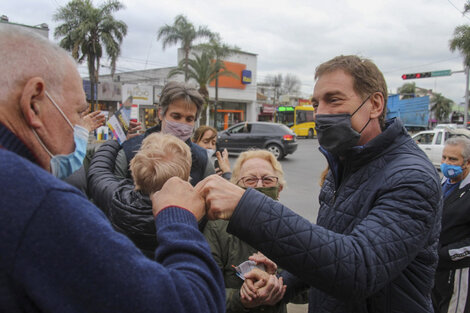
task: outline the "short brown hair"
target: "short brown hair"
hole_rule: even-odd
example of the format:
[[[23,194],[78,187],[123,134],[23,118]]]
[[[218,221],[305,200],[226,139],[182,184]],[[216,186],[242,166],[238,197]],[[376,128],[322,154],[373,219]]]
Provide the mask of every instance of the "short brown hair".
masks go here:
[[[165,182],[170,178],[175,176],[187,181],[189,178],[192,160],[189,146],[184,142],[173,135],[160,133],[152,133],[143,140],[141,148],[130,162],[131,173],[135,184],[135,189],[140,191],[145,194],[150,194],[160,190]]]
[[[385,129],[385,119],[388,96],[387,86],[383,74],[371,60],[365,58],[361,58],[355,55],[341,55],[321,64],[316,68],[315,75],[315,81],[322,75],[337,70],[342,70],[353,77],[353,87],[356,93],[357,93],[364,98],[376,92],[382,93],[384,100],[384,106],[382,114],[379,118],[379,122],[382,129]]]
[[[176,100],[181,99],[185,100],[189,107],[191,103],[195,105],[197,109],[196,116],[196,120],[198,119],[203,106],[204,100],[203,98],[196,88],[186,83],[182,82],[170,81],[164,86],[161,94],[159,103],[158,107],[159,107],[163,116],[165,115],[171,103],[172,103]]]
[[[284,173],[282,167],[280,163],[272,153],[266,150],[256,149],[258,150],[249,150],[241,153],[237,159],[234,165],[232,172],[231,182],[236,184],[241,177],[240,171],[242,166],[247,160],[257,158],[265,160],[271,164],[273,168],[275,173],[279,179],[278,182],[280,186],[284,187],[286,186],[286,182],[284,178]]]
[[[212,131],[214,135],[214,137],[217,136],[217,130],[214,128],[210,126],[203,125],[203,126],[198,127],[195,131],[193,135],[192,140],[194,143],[198,143],[202,138],[207,131]]]

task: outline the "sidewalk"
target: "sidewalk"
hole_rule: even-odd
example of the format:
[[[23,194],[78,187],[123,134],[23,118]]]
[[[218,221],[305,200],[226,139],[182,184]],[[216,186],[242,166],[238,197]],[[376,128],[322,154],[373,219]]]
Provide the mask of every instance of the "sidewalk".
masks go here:
[[[288,313],[307,313],[308,311],[308,304],[294,304],[290,303],[287,305],[287,309]]]

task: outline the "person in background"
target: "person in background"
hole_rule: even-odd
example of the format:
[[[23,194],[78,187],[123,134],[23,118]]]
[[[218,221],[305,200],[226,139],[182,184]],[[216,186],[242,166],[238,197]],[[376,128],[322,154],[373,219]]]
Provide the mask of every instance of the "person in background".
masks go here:
[[[470,279],[470,177],[470,140],[464,137],[452,137],[446,141],[442,156],[441,171],[444,175],[442,183],[444,202],[442,220],[442,229],[438,248],[439,261],[436,272],[434,287],[432,291],[433,304],[435,313],[456,312],[470,313],[470,296],[468,287]]]
[[[144,133],[127,140],[122,144],[122,148],[119,152],[116,161],[115,174],[121,178],[132,178],[129,169],[129,163],[139,149],[144,138],[150,134],[156,132],[160,132],[173,135],[185,142],[190,147],[192,156],[191,179],[191,184],[194,185],[204,178],[215,173],[213,165],[207,154],[206,150],[195,144],[190,139],[193,132],[195,123],[199,117],[203,102],[203,98],[199,93],[196,88],[190,86],[186,83],[171,81],[164,86],[160,98],[157,115],[159,119],[158,125],[148,129]]]
[[[274,276],[275,272],[270,274],[267,279],[267,284],[260,290],[250,293],[250,289],[244,286],[244,281],[236,275],[233,265],[238,265],[248,260],[251,255],[256,254],[257,250],[238,238],[227,233],[228,221],[222,220],[208,222],[204,230],[204,234],[211,248],[212,254],[223,273],[226,290],[226,311],[231,313],[242,312],[287,312],[286,302],[279,302],[283,297],[285,290],[282,279]],[[273,154],[265,150],[252,150],[241,153],[234,166],[231,182],[243,188],[253,188],[265,194],[275,200],[279,200],[279,194],[285,186],[285,182],[282,167]]]
[[[150,195],[161,189],[165,181],[175,176],[188,182],[191,165],[191,152],[189,146],[182,141],[172,135],[159,133],[152,133],[144,139],[139,150],[130,163],[132,178],[123,180],[114,175],[115,160],[120,147],[119,143],[115,140],[110,140],[102,144],[92,159],[88,173],[90,193],[97,206],[101,208],[109,219],[114,229],[124,234],[133,241],[136,246],[150,259],[154,258],[157,242],[155,226]]]
[[[442,210],[442,196],[438,173],[427,157],[411,138],[399,118],[385,122],[387,88],[383,75],[374,63],[367,59],[352,55],[336,57],[318,66],[315,75],[316,82],[312,100],[315,110],[316,129],[321,152],[325,155],[330,167],[319,196],[320,207],[316,225],[276,201],[250,188],[245,190],[212,174],[194,188],[205,198],[209,219],[230,219],[227,231],[243,240],[285,269],[281,274],[287,287],[286,297],[292,293],[291,286],[306,284],[310,286],[309,299],[309,312],[432,312],[431,292],[438,258],[437,252]]]
[[[172,312],[224,312],[225,306],[223,278],[217,265],[212,258],[209,246],[198,228],[197,222],[205,213],[204,201],[189,183],[173,177],[152,199],[158,245],[154,262],[145,257],[127,237],[115,231],[103,213],[79,191],[51,174],[55,166],[68,163],[69,155],[75,156],[74,152],[83,148],[74,139],[88,107],[81,78],[76,68],[76,64],[68,53],[40,35],[6,23],[0,23],[0,137],[0,212],[0,312]],[[180,193],[177,201],[168,198],[169,190]]]
[[[209,126],[203,125],[196,129],[193,136],[192,141],[206,150],[210,160],[215,154],[217,160],[214,165],[215,170],[217,174],[225,178],[225,179],[230,180],[232,175],[230,167],[230,162],[228,158],[228,152],[225,148],[222,152],[216,151],[217,131],[215,128]]]

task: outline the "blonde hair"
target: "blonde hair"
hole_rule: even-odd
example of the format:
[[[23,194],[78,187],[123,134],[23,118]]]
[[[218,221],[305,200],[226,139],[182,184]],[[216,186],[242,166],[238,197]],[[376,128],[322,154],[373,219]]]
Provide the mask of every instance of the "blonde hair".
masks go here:
[[[232,175],[231,182],[236,184],[241,177],[240,171],[242,166],[247,160],[257,158],[265,160],[269,162],[272,166],[274,170],[275,174],[278,178],[278,182],[280,186],[284,187],[286,186],[286,182],[284,178],[284,174],[282,166],[272,153],[266,150],[249,150],[240,154],[235,163],[232,171]]]
[[[189,178],[192,160],[190,148],[186,143],[172,135],[160,133],[152,133],[143,140],[141,147],[130,163],[130,169],[135,185],[135,189],[147,194],[153,193],[161,189],[164,183],[170,178],[175,176],[187,181]]]

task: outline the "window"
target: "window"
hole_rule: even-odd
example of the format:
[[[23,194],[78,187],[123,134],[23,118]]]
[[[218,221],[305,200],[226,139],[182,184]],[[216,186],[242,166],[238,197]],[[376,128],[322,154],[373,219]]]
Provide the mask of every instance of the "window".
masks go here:
[[[414,137],[415,142],[418,144],[432,144],[434,134],[432,133],[424,133],[426,134],[421,134]]]
[[[250,133],[251,131],[251,124],[247,123],[243,123],[245,124],[241,124],[234,127],[229,131],[230,133],[235,134]]]
[[[436,142],[435,144],[439,144],[437,145],[441,144],[442,138],[442,132],[438,132]]]
[[[296,124],[304,123],[309,122],[314,122],[314,118],[313,116],[314,111],[302,111],[298,110],[297,113]]]

